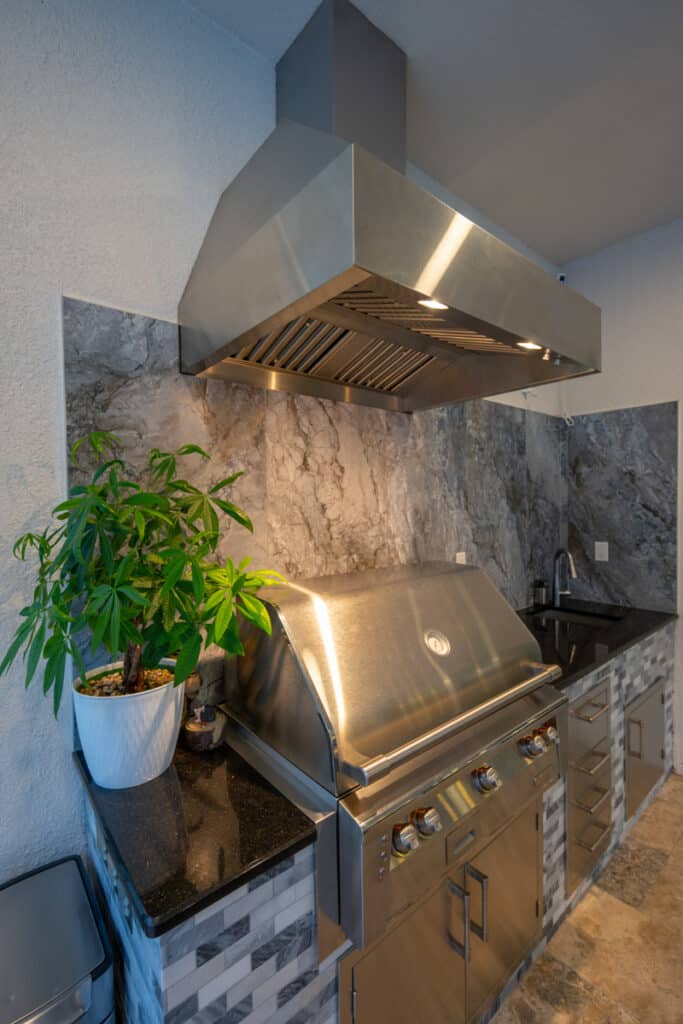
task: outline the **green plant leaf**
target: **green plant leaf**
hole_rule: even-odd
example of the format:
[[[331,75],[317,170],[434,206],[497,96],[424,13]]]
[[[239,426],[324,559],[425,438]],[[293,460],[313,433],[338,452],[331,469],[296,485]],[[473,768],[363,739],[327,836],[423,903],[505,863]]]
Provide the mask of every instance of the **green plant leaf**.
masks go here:
[[[204,578],[199,564],[195,558],[191,562],[191,570],[193,594],[196,602],[201,602],[204,595]]]
[[[239,634],[239,625],[236,617],[234,615],[220,640],[213,641],[230,655],[244,655],[244,648],[241,642]]]
[[[66,649],[62,649],[57,655],[55,659],[53,699],[53,711],[56,719],[60,707],[63,689],[66,661]]]
[[[211,487],[208,493],[212,495],[226,487],[230,486],[238,479],[244,475],[243,471],[239,471],[219,481]]]
[[[204,611],[210,611],[220,604],[224,598],[225,594],[224,590],[217,590],[206,600],[204,607]]]
[[[31,631],[31,622],[27,621],[22,623],[18,628],[12,641],[0,665],[0,675],[4,674],[14,661],[25,642]]]
[[[196,668],[199,656],[201,650],[202,638],[200,633],[197,631],[192,633],[190,637],[181,649],[177,657],[174,675],[174,682],[177,686],[184,681]]]
[[[219,498],[213,497],[213,503],[231,518],[247,529],[249,532],[253,533],[253,524],[249,516],[243,510],[231,503]]]
[[[146,607],[149,603],[149,601],[133,587],[126,585],[118,587],[118,593],[123,595],[134,604],[141,607]]]
[[[217,642],[221,639],[234,613],[232,599],[226,596],[220,604],[214,622],[214,635]]]
[[[46,630],[46,621],[44,617],[40,623],[29,648],[26,667],[25,686],[27,689],[33,678],[44,647]]]
[[[161,589],[162,595],[168,594],[176,585],[183,574],[186,563],[186,557],[184,551],[179,554],[174,556],[167,566],[165,573],[165,580]]]
[[[134,514],[134,518],[138,534],[138,537],[141,542],[144,538],[146,526],[144,517],[142,513],[139,509],[135,509]]]
[[[238,606],[242,615],[266,633],[270,634],[272,629],[270,618],[267,610],[264,604],[259,599],[252,595],[243,592],[238,595]]]
[[[199,454],[204,460],[208,460],[210,458],[209,454],[196,444],[186,444],[177,449],[176,455],[184,456],[191,454]]]

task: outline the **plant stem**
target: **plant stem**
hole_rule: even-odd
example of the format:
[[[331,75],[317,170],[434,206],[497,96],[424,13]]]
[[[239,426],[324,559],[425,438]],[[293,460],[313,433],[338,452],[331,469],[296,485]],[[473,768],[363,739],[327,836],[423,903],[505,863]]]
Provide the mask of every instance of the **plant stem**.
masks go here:
[[[143,688],[144,680],[144,670],[141,663],[142,655],[142,646],[138,644],[129,643],[124,654],[123,674],[123,683],[126,693],[132,693]]]

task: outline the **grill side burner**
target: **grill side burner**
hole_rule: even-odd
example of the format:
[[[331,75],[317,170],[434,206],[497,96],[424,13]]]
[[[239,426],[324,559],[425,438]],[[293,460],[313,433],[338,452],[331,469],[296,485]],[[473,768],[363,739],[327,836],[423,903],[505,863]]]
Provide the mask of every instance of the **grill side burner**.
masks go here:
[[[559,676],[559,669],[542,665],[537,642],[481,570],[443,562],[306,581],[268,594],[273,633],[269,637],[247,626],[244,631],[245,654],[226,685],[226,707],[231,718],[231,743],[318,824],[319,958],[324,959],[347,936],[358,950],[372,951],[399,927],[405,915],[445,884],[458,858],[496,838],[524,809],[541,804],[542,792],[565,772],[566,699],[547,683]],[[536,888],[543,883],[530,865]]]

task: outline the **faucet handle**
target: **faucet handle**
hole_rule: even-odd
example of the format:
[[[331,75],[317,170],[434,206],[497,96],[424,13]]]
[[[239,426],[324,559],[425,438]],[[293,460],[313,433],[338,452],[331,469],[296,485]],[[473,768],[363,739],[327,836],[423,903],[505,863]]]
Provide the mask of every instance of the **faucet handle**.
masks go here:
[[[569,576],[572,580],[577,578],[577,573],[573,556],[571,552],[567,550],[568,570]]]

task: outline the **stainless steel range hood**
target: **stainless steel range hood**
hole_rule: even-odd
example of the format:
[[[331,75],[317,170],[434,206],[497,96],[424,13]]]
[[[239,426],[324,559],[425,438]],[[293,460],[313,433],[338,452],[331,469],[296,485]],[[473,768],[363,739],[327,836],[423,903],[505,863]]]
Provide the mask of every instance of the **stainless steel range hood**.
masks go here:
[[[182,370],[188,373],[400,411],[413,411],[464,399],[488,396],[600,370],[600,310],[529,260],[405,177],[405,54],[346,0],[325,0],[277,66],[278,126],[221,197],[179,307]]]

